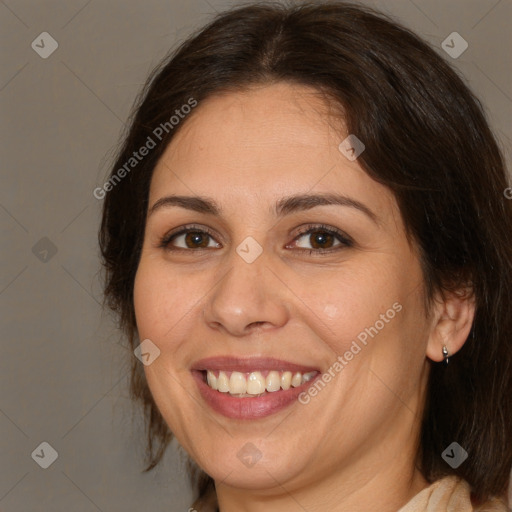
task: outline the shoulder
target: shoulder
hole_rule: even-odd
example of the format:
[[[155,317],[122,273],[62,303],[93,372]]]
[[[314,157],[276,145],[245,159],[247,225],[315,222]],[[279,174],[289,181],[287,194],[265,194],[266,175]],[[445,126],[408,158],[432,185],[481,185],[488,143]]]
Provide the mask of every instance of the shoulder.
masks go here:
[[[477,504],[472,500],[470,486],[465,480],[455,476],[448,476],[433,483],[419,493],[397,512],[429,512],[433,511],[440,512],[448,512],[452,511],[463,512],[507,512],[507,506],[503,499],[493,498],[483,503]]]

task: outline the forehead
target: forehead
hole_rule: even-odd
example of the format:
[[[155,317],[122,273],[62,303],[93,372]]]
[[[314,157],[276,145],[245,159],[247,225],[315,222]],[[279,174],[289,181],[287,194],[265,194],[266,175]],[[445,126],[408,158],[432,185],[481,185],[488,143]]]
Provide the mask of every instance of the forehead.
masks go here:
[[[289,149],[293,148],[297,151],[309,152],[308,149],[318,147],[324,151],[331,148],[333,143],[342,136],[344,130],[338,116],[330,115],[330,109],[323,96],[314,89],[290,84],[280,83],[268,86],[256,86],[246,90],[225,92],[211,97],[200,103],[189,117],[184,120],[184,125],[171,142],[168,148],[173,157],[186,157],[188,161],[201,160],[206,154],[216,157],[216,161],[231,162],[235,157],[246,156],[242,161],[248,166],[250,158],[261,156],[270,151],[273,155],[291,156]]]
[[[339,151],[338,146],[347,136],[339,110],[331,106],[323,94],[311,88],[283,83],[261,86],[242,91],[223,93],[209,98],[198,105],[184,123],[167,148],[156,167],[151,184],[150,203],[163,194],[180,193],[215,196],[221,201],[247,202],[250,198],[258,197],[273,200],[283,195],[300,192],[340,192],[366,198],[378,209],[393,208],[394,199],[390,191],[370,178],[356,161],[350,161]]]

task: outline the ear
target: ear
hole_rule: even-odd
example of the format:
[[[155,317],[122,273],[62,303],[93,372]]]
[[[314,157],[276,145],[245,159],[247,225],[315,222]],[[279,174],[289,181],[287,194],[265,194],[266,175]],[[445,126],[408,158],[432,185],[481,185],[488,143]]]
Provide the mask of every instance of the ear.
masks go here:
[[[456,292],[438,292],[434,300],[434,310],[432,314],[432,319],[431,330],[428,341],[426,355],[433,361],[440,362],[444,359],[443,352],[443,346],[446,346],[449,358],[460,350],[468,338],[474,318],[475,310],[475,304],[474,295],[471,289],[467,288]]]

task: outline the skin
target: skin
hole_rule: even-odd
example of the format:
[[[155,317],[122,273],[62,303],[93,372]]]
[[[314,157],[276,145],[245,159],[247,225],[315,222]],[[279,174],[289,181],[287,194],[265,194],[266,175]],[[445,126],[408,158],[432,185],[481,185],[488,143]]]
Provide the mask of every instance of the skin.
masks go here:
[[[347,134],[340,119],[329,109],[324,97],[308,87],[279,83],[211,97],[201,103],[185,121],[158,163],[150,187],[149,208],[168,194],[211,197],[223,211],[220,216],[196,212],[177,206],[160,207],[148,215],[144,243],[134,289],[135,310],[140,339],[150,338],[162,352],[152,364],[144,367],[151,392],[165,420],[185,450],[215,481],[221,511],[368,511],[378,507],[381,512],[395,512],[428,484],[414,464],[430,360],[441,361],[443,344],[454,355],[467,338],[475,310],[471,300],[456,297],[437,298],[429,316],[423,306],[423,280],[417,252],[408,242],[395,198],[387,188],[369,178],[356,161],[349,161],[337,148]],[[211,410],[203,401],[189,370],[195,360],[220,355],[273,357],[328,370],[364,329],[374,325],[395,302],[403,307],[306,406],[297,402],[274,415],[250,421],[229,419]],[[271,208],[286,195],[340,193],[362,203],[375,214],[376,222],[356,207],[325,205],[276,217]],[[192,232],[209,227],[214,235],[201,250],[180,236],[163,249],[161,238],[187,224],[194,224]],[[353,239],[351,248],[334,239],[315,246],[317,232],[299,237],[298,228],[311,224],[337,228]],[[263,253],[250,265],[236,253],[236,247],[249,235],[263,248]],[[261,452],[261,459],[248,469],[236,455],[248,441]]]

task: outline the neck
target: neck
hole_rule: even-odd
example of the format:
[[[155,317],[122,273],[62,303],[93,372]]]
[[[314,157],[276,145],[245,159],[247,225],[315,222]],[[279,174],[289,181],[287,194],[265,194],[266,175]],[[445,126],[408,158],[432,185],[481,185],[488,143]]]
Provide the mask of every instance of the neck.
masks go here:
[[[292,512],[318,512],[328,510],[332,512],[365,512],[376,509],[378,503],[378,512],[396,512],[429,484],[417,470],[408,480],[402,476],[394,475],[393,483],[388,486],[384,484],[383,479],[375,478],[367,482],[360,488],[349,490],[344,486],[340,486],[333,490],[333,481],[324,481],[315,487],[291,490],[276,483],[275,493],[271,496],[267,493],[263,494],[250,491],[243,491],[231,489],[227,486],[216,483],[219,507],[219,512],[278,512],[285,510]],[[402,478],[398,487],[396,477]],[[389,492],[389,488],[393,488],[393,493]],[[349,494],[343,494],[347,490]]]

